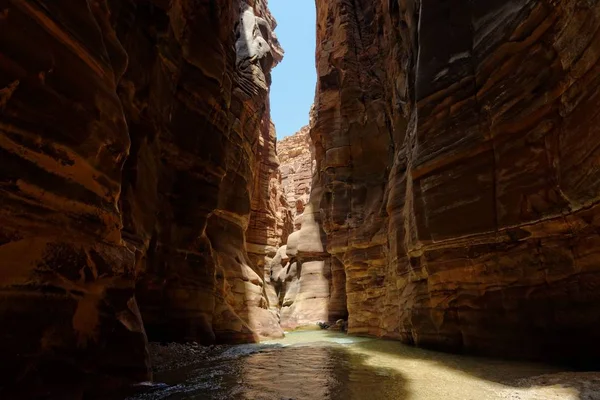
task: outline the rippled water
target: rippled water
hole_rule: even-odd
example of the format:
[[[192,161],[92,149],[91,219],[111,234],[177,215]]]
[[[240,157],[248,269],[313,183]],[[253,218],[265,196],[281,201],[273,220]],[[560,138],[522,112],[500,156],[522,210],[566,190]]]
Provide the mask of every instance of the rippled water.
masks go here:
[[[478,400],[493,399],[578,399],[599,397],[582,397],[577,385],[565,384],[564,379],[554,379],[558,370],[550,366],[494,360],[445,354],[413,348],[397,342],[353,337],[326,331],[289,333],[285,339],[254,345],[231,346],[204,353],[194,362],[155,374],[155,381],[163,385],[149,389],[130,398],[151,400],[164,399],[249,399],[253,400],[310,399],[365,399],[369,400],[410,399]]]

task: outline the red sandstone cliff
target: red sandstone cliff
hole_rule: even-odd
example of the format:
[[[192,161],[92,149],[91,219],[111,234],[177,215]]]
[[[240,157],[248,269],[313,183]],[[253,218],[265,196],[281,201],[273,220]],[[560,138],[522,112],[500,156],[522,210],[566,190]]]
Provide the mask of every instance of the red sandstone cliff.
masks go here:
[[[418,345],[521,357],[536,357],[574,360],[597,357],[600,332],[600,258],[599,251],[600,147],[599,116],[600,82],[599,43],[600,4],[570,0],[551,2],[530,0],[471,2],[331,0],[317,3],[318,34],[317,45],[318,90],[315,106],[315,122],[311,132],[318,164],[310,202],[314,210],[321,209],[327,251],[345,264],[350,332],[395,338]]]
[[[277,172],[273,130],[268,111],[270,71],[283,55],[273,31],[275,24],[263,0],[202,2],[186,1],[39,1],[0,1],[0,287],[2,294],[0,337],[0,382],[28,382],[38,375],[53,383],[74,382],[87,374],[141,380],[148,379],[146,332],[152,340],[197,340],[205,343],[246,341],[283,334],[274,313],[268,310],[261,260],[269,246],[276,249],[286,228],[280,209],[281,194],[272,182]]]

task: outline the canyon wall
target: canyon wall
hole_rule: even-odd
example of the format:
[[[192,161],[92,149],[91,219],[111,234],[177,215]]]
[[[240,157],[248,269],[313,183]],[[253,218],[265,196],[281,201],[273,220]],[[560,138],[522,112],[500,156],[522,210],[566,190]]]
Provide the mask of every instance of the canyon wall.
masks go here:
[[[273,31],[275,24],[263,0],[198,2],[189,0],[12,1],[0,0],[0,320],[0,383],[71,383],[90,376],[145,380],[149,378],[146,332],[151,340],[195,340],[205,343],[250,341],[282,334],[275,313],[269,310],[264,285],[264,257],[274,253],[291,222],[281,210],[282,194],[278,185],[274,132],[268,110],[270,71],[283,55]]]
[[[508,356],[578,361],[597,359],[600,334],[600,204],[600,90],[600,4],[594,1],[539,1],[535,0],[434,2],[429,0],[357,1],[317,1],[317,55],[318,85],[311,133],[317,164],[309,208],[319,211],[328,254],[344,263],[350,333],[387,337],[422,346]]]
[[[279,301],[275,286],[271,279],[271,271],[272,263],[281,245],[286,243],[289,235],[294,231],[292,211],[287,202],[280,171],[280,166],[276,151],[276,134],[274,125],[270,123],[269,136],[261,139],[261,143],[258,152],[260,163],[258,172],[261,176],[254,181],[260,186],[256,188],[252,203],[252,211],[246,237],[246,246],[251,261],[251,265],[264,281],[263,290],[267,307],[279,321]]]
[[[305,205],[308,203],[312,184],[313,167],[313,158],[311,150],[309,133],[310,129],[307,124],[294,134],[284,138],[277,143],[277,153],[280,163],[279,169],[281,173],[282,187],[294,219],[299,215],[303,213]],[[294,221],[295,227],[299,230],[300,221]]]
[[[272,261],[269,280],[275,289],[279,303],[280,324],[283,329],[294,329],[306,327],[315,327],[318,322],[334,323],[339,319],[347,319],[345,283],[345,272],[342,264],[326,252],[324,245],[324,233],[320,225],[320,211],[313,209],[309,202],[314,170],[313,149],[309,136],[310,126],[305,126],[296,133],[277,142],[277,153],[279,158],[283,189],[294,220],[295,231],[288,238],[287,244],[279,249],[276,256]]]

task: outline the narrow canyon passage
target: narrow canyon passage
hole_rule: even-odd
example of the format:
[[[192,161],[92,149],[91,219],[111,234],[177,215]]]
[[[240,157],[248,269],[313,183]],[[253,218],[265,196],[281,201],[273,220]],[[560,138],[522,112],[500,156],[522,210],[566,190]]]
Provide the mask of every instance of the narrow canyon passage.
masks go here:
[[[0,399],[104,398],[124,387],[154,380],[168,384],[137,395],[141,398],[259,398],[258,387],[270,398],[412,398],[600,398],[595,375],[570,374],[570,368],[600,369],[600,81],[600,2],[589,0],[316,0],[316,91],[308,125],[279,143],[271,116],[271,72],[285,56],[267,0],[0,0]],[[161,364],[161,343],[181,343],[183,369]],[[438,353],[434,351],[511,359],[503,362]],[[330,329],[311,333],[284,333],[318,326]],[[288,384],[298,376],[305,376],[306,388]],[[284,384],[261,384],[266,375]],[[428,374],[444,383],[431,385]]]

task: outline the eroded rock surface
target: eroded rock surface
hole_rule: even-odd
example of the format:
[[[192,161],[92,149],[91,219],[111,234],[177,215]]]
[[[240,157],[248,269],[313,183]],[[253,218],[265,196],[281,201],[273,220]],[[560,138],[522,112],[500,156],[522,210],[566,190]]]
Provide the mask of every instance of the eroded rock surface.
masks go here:
[[[332,0],[317,3],[317,47],[318,91],[315,106],[315,121],[311,133],[318,165],[310,200],[314,210],[321,210],[327,252],[343,262],[347,277],[349,332],[394,338],[419,345],[508,356],[579,360],[597,358],[600,332],[600,270],[599,237],[600,134],[599,130],[600,44],[600,4],[573,0],[551,2],[530,0],[457,2]]]
[[[288,236],[293,232],[293,216],[286,199],[282,184],[278,158],[275,151],[276,135],[274,126],[271,122],[269,129],[264,131],[270,134],[260,139],[259,162],[258,173],[262,176],[255,181],[257,186],[254,193],[250,223],[246,232],[246,245],[253,268],[264,280],[263,291],[268,309],[278,317],[279,304],[276,292],[271,280],[271,263],[281,245],[287,242]]]
[[[33,376],[44,376],[59,385],[65,378],[71,383],[86,373],[145,381],[149,378],[146,333],[155,340],[198,341],[203,343],[253,341],[262,336],[282,335],[275,313],[269,311],[264,286],[264,266],[257,263],[269,246],[276,250],[286,229],[280,206],[282,195],[272,182],[277,168],[273,132],[268,111],[269,70],[283,57],[273,30],[275,23],[263,0],[200,2],[187,0],[165,1],[4,1],[0,1],[0,287],[2,296],[0,311],[0,384],[31,381]]]
[[[277,143],[277,153],[280,163],[279,171],[280,169],[283,189],[287,202],[290,206],[296,229],[300,229],[301,219],[295,219],[304,212],[304,209],[309,200],[312,183],[313,165],[313,158],[311,150],[309,131],[309,126],[305,126],[293,135],[286,137]]]
[[[320,224],[321,213],[309,203],[313,169],[313,159],[307,125],[294,135],[283,139],[277,146],[281,165],[282,183],[294,216],[295,232],[289,235],[286,246],[280,248],[271,265],[271,281],[275,288],[279,299],[280,323],[283,329],[293,329],[309,326],[315,326],[319,322],[328,322],[332,324],[336,321],[347,317],[345,283],[345,272],[342,264],[325,250],[325,236]]]

